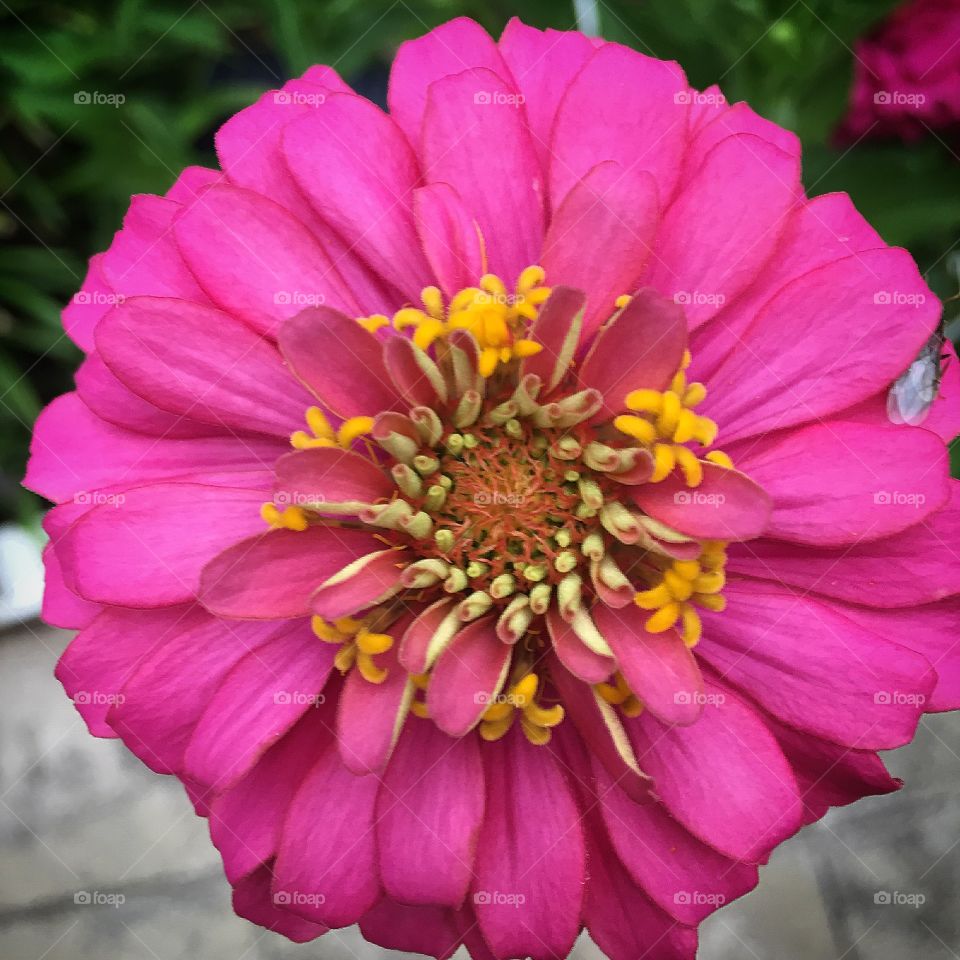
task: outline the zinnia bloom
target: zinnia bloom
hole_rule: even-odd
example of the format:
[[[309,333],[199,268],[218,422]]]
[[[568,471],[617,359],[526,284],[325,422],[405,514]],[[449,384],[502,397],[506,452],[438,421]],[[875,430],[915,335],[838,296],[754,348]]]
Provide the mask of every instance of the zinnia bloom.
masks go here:
[[[474,958],[565,957],[583,927],[613,960],[692,957],[700,919],[753,887],[771,849],[832,806],[897,789],[875,752],[909,742],[922,711],[953,708],[960,694],[956,634],[960,569],[950,548],[960,529],[943,439],[957,433],[960,386],[955,366],[924,428],[889,423],[885,395],[937,326],[940,308],[906,251],[888,248],[842,195],[804,197],[796,138],[741,105],[690,89],[680,68],[611,43],[511,23],[498,43],[470,20],[456,20],[400,48],[391,73],[389,115],[352,92],[329,67],[315,67],[229,120],[216,137],[222,171],[187,169],[165,197],[137,196],[109,251],[93,258],[84,288],[64,315],[66,330],[87,353],[74,393],[57,399],[39,419],[27,483],[50,500],[46,618],[79,630],[57,672],[94,735],[121,738],[152,770],[180,777],[222,855],[238,914],[300,941],[355,922],[374,943],[444,957],[465,943]]]
[[[960,7],[956,0],[912,0],[899,8],[872,33],[856,42],[854,53],[854,78],[849,112],[841,130],[841,137],[852,140],[865,136],[890,136],[912,141],[932,130],[944,129],[960,124]]]

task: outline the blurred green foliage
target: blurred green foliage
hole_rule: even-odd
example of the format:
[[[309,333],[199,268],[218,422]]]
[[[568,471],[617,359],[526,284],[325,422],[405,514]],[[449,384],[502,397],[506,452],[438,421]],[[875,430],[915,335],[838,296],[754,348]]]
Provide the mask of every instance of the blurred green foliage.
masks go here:
[[[535,26],[574,27],[573,5],[552,0],[244,0],[103,0],[96,4],[2,0],[0,7],[0,68],[3,80],[0,149],[0,234],[6,247],[0,264],[0,512],[27,518],[39,505],[19,488],[31,424],[45,402],[69,387],[79,352],[62,336],[58,312],[81,283],[87,257],[108,245],[132,193],[164,191],[186,164],[213,164],[212,134],[223,120],[267,89],[319,62],[330,63],[368,95],[382,95],[385,72],[398,43],[458,14],[473,16],[495,32],[515,13]],[[762,114],[796,131],[804,140],[806,184],[813,194],[846,189],[889,242],[909,246],[940,295],[955,293],[956,277],[949,275],[947,253],[957,241],[960,210],[956,160],[949,145],[933,136],[918,145],[860,144],[848,150],[831,145],[831,132],[845,109],[853,60],[852,43],[896,5],[894,0],[609,0],[598,5],[600,32],[650,54],[680,61],[696,86],[719,83],[730,101],[746,99]],[[78,93],[123,96],[121,105],[76,102]]]

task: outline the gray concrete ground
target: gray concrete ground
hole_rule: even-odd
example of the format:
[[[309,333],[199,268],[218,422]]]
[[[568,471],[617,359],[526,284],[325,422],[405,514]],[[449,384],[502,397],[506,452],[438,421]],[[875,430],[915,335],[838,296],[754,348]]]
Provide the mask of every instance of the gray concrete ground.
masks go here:
[[[313,957],[335,960],[389,956],[388,952],[363,943],[355,929],[337,932],[316,943],[297,946],[236,918],[203,822],[195,817],[177,783],[148,772],[116,742],[91,739],[51,673],[68,634],[34,626],[0,638],[0,952],[2,960],[279,960]],[[889,757],[893,772],[908,781],[905,789],[893,797],[870,799],[836,812],[782,847],[761,874],[760,889],[714,915],[702,929],[701,960],[960,960],[960,800],[960,716],[926,718],[914,744]],[[600,960],[597,949],[584,938],[573,955],[580,960]]]

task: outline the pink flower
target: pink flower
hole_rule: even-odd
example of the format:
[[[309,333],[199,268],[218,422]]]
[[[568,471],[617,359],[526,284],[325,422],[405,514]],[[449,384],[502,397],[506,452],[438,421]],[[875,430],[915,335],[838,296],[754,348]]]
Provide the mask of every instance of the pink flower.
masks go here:
[[[497,44],[470,20],[456,20],[400,48],[392,71],[389,116],[351,92],[329,67],[314,68],[231,119],[216,137],[223,172],[187,169],[166,197],[140,196],[63,319],[86,355],[74,393],[57,399],[39,419],[27,484],[58,504],[48,514],[46,618],[79,630],[57,672],[95,736],[120,737],[151,769],[180,777],[222,854],[237,913],[299,941],[357,921],[371,942],[445,958],[462,942],[475,958],[564,957],[584,926],[612,960],[692,957],[700,919],[753,887],[771,849],[832,806],[897,789],[875,752],[909,742],[922,711],[951,709],[960,697],[956,543],[960,519],[943,441],[958,432],[960,373],[953,366],[925,429],[889,423],[885,394],[937,326],[940,309],[907,252],[886,247],[843,195],[803,196],[796,138],[716,91],[692,91],[678,66],[573,33],[540,32],[513,20]]]
[[[956,126],[960,121],[960,6],[955,0],[913,0],[900,7],[871,34],[863,38],[855,45],[854,76],[850,108],[840,132],[842,139],[853,140],[866,136],[892,136],[912,141],[933,130]]]

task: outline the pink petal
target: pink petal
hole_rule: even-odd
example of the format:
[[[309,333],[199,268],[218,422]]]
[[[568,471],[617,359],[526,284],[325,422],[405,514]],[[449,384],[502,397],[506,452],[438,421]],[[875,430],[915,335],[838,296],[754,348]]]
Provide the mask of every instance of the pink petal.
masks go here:
[[[391,379],[398,393],[405,403],[411,406],[421,406],[435,407],[446,401],[446,389],[445,382],[432,358],[406,337],[398,336],[387,341],[384,347],[383,356]]]
[[[664,215],[656,240],[657,255],[651,262],[646,281],[667,297],[684,304],[691,330],[701,325],[746,289],[775,249],[789,211],[798,198],[800,168],[799,159],[756,137],[744,135],[726,138],[712,150],[697,173]]]
[[[383,898],[360,919],[360,929],[366,941],[388,949],[428,955],[443,960],[448,960],[460,945],[461,938],[452,911],[434,906],[413,906]]]
[[[310,598],[319,584],[379,544],[367,531],[316,525],[305,531],[274,530],[252,537],[225,550],[206,565],[201,576],[199,599],[210,611],[226,617],[260,619],[306,616],[311,613]]]
[[[485,803],[481,740],[475,735],[451,740],[430,721],[411,718],[406,724],[385,773],[376,816],[378,845],[382,882],[389,895],[409,903],[458,906],[466,896],[473,874],[473,864]]]
[[[273,635],[270,640],[245,656],[225,677],[199,719],[185,753],[185,769],[188,776],[219,791],[231,786],[246,775],[264,753],[287,733],[307,710],[316,707],[333,664],[333,646],[318,642],[307,621],[299,620]]]
[[[403,635],[399,652],[400,663],[409,674],[420,674],[426,672],[432,664],[431,653],[431,643],[443,623],[452,612],[457,601],[452,597],[445,597],[431,604],[418,614]]]
[[[839,550],[805,547],[769,540],[743,545],[732,545],[728,555],[727,571],[775,581],[850,602],[878,608],[905,607],[936,601],[960,592],[960,570],[952,545],[960,535],[960,485],[954,480],[951,504],[902,533],[878,540],[855,544]]]
[[[554,652],[565,668],[579,680],[592,684],[600,683],[610,677],[618,665],[609,657],[598,654],[586,646],[568,623],[562,619],[555,607],[551,606],[546,615],[546,623]]]
[[[524,108],[533,140],[544,173],[549,170],[551,133],[556,112],[563,95],[572,80],[593,53],[593,47],[589,39],[579,32],[563,32],[551,29],[542,31],[522,23],[516,16],[508,21],[499,41],[499,48],[524,99]]]
[[[55,400],[42,412],[35,425],[25,483],[28,488],[53,501],[62,501],[76,496],[90,500],[93,494],[162,479],[201,477],[205,474],[260,471],[272,464],[279,455],[289,449],[288,445],[269,438],[206,437],[186,439],[167,439],[145,436],[120,429],[96,417],[75,394],[65,394]]]
[[[683,309],[647,288],[638,292],[626,307],[600,330],[580,368],[579,379],[581,386],[595,388],[603,393],[605,405],[594,419],[606,419],[625,410],[625,396],[632,390],[641,388],[664,389],[679,369],[686,346],[687,332]]]
[[[334,448],[315,448],[290,453],[280,458],[276,466],[275,498],[277,503],[308,504],[322,510],[323,503],[340,504],[345,503],[372,504],[392,496],[395,486],[382,469],[370,460],[356,453]]]
[[[312,612],[330,621],[343,617],[351,616],[386,599],[396,593],[401,587],[400,576],[403,567],[415,557],[409,552],[389,548],[372,552],[354,561],[349,568],[337,572],[332,579],[322,583],[313,594],[311,601]]]
[[[90,258],[88,270],[80,290],[74,295],[62,312],[62,321],[65,331],[72,341],[84,351],[93,350],[93,332],[97,323],[118,301],[115,293],[107,282],[102,272],[102,262],[104,254],[100,253]]]
[[[495,618],[487,617],[472,622],[460,631],[440,657],[432,673],[427,693],[427,704],[430,717],[442,731],[453,737],[463,736],[477,724],[503,682],[506,669],[509,664],[512,648],[498,639],[495,630]]]
[[[307,921],[279,906],[272,893],[273,873],[270,864],[265,864],[259,869],[239,880],[233,888],[232,906],[237,915],[267,929],[282,935],[296,943],[306,943],[328,932],[325,926]]]
[[[516,724],[502,740],[484,746],[483,752],[487,783],[487,810],[478,846],[472,897],[481,932],[497,958],[522,957],[545,960],[568,956],[580,929],[580,915],[584,893],[585,867],[584,837],[577,803],[552,754],[544,748],[532,749]]]
[[[331,746],[310,770],[294,798],[285,821],[275,868],[274,896],[287,896],[290,910],[314,922],[337,928],[355,923],[379,898],[373,813],[380,781],[375,775],[356,777],[342,764],[336,746]]]
[[[742,339],[750,347],[732,352],[711,380],[710,392],[701,410],[706,416],[719,417],[724,442],[826,417],[866,398],[894,380],[912,361],[939,321],[940,305],[925,284],[908,252],[896,249],[882,249],[863,253],[823,266],[788,284],[768,302]],[[905,309],[899,298],[916,298],[915,305]],[[844,350],[836,351],[837,337],[843,338]]]
[[[801,803],[790,768],[778,745],[755,710],[729,692],[707,680],[705,690],[707,703],[698,722],[682,729],[664,725],[647,713],[626,722],[641,764],[653,778],[655,791],[678,821],[694,835],[727,857],[750,862],[761,860],[773,847],[797,831],[801,823]]]
[[[583,320],[585,296],[582,291],[562,286],[554,286],[549,297],[540,310],[528,336],[543,347],[540,352],[522,361],[523,375],[531,374],[541,377],[545,395],[553,390],[564,378],[579,344]]]
[[[424,120],[422,155],[426,183],[446,182],[455,189],[477,221],[484,238],[490,271],[499,274],[510,286],[525,267],[538,262],[543,237],[544,223],[543,205],[544,185],[530,135],[512,85],[488,69],[459,70],[455,74],[431,85]],[[489,150],[489,144],[497,144],[497,150]]]
[[[218,553],[264,526],[258,512],[265,496],[262,491],[184,483],[148,485],[117,495],[117,502],[101,504],[80,519],[58,544],[58,552],[68,584],[80,595],[90,600],[138,608],[170,605],[190,600],[197,590],[201,568]],[[216,522],[209,521],[215,510]]]
[[[661,482],[628,487],[629,496],[644,512],[680,532],[699,539],[746,540],[758,537],[766,530],[771,515],[771,501],[765,491],[744,473],[703,461],[703,480],[697,488],[689,489],[682,475],[676,472]]]
[[[777,585],[733,579],[726,586],[727,608],[721,615],[704,611],[704,637],[697,650],[725,679],[746,693],[777,718],[798,729],[845,746],[866,749],[893,749],[911,740],[936,677],[925,657],[868,629],[846,620],[835,605],[799,595]]]
[[[200,195],[207,187],[224,181],[224,176],[220,171],[199,166],[188,166],[182,170],[176,180],[167,191],[165,195],[167,199],[182,204],[188,204]]]
[[[312,709],[307,711],[292,729],[265,753],[245,776],[232,786],[217,795],[212,804],[209,817],[211,839],[221,854],[227,878],[233,884],[274,855],[278,845],[283,821],[290,803],[315,758],[331,741],[332,702],[328,710]]]
[[[669,814],[661,803],[640,804],[630,800],[599,763],[593,762],[593,772],[597,779],[597,791],[610,855],[603,860],[623,869],[658,907],[681,923],[696,925],[725,903],[733,900],[755,887],[759,878],[756,866],[731,860],[696,839]]]
[[[183,211],[174,225],[176,240],[186,262],[212,301],[259,332],[274,337],[283,321],[299,312],[305,304],[322,304],[360,316],[360,309],[328,254],[310,232],[283,207],[251,191],[224,185],[210,187],[192,207]]]
[[[49,543],[44,547],[42,556],[44,567],[44,590],[42,603],[41,618],[46,624],[67,629],[80,629],[88,626],[103,608],[101,605],[85,600],[73,592],[65,584],[60,563],[53,545]]]
[[[107,721],[123,739],[128,748],[154,771],[165,773],[180,772],[183,767],[183,756],[197,723],[207,704],[233,666],[252,650],[256,650],[286,625],[279,623],[230,623],[211,616],[198,607],[172,609],[165,618],[154,613],[141,627],[153,640],[152,648],[139,661],[125,681],[115,704],[109,711]]]
[[[586,292],[588,308],[584,322],[583,336],[588,338],[615,310],[616,297],[634,291],[652,250],[659,219],[659,202],[656,182],[649,172],[607,161],[596,165],[578,182],[574,184],[553,216],[544,241],[542,263],[551,284],[560,283]]]
[[[183,204],[151,195],[133,196],[122,230],[117,233],[109,249],[103,254],[100,267],[107,282],[119,296],[118,303],[129,297],[145,295],[174,298],[208,304],[208,299],[185,263],[174,241],[172,226],[175,216],[184,208]],[[197,202],[195,197],[187,205]]]
[[[618,44],[606,44],[598,49],[573,80],[560,103],[554,124],[551,145],[553,157],[549,177],[551,207],[557,209],[573,186],[598,163],[607,160],[617,161],[623,168],[648,171],[655,178],[661,203],[666,204],[671,197],[678,176],[682,154],[686,145],[687,103],[677,96],[687,90],[683,73],[677,65],[645,56]]]
[[[690,724],[697,720],[702,710],[703,681],[695,659],[675,629],[659,634],[648,633],[643,625],[650,614],[633,604],[616,611],[599,602],[593,606],[592,613],[596,625],[613,650],[619,668],[631,689],[653,715],[667,724]]]
[[[392,386],[384,363],[381,343],[354,320],[334,310],[324,307],[305,309],[286,322],[279,331],[278,341],[281,352],[297,378],[320,399],[324,406],[345,418],[353,416],[373,416],[396,405],[398,397]]]
[[[427,108],[428,90],[434,82],[475,67],[484,67],[507,80],[510,76],[493,40],[479,24],[465,17],[458,17],[441,25],[424,35],[401,44],[392,63],[387,97],[390,113],[415,148],[420,145],[424,114]]]
[[[314,109],[286,125],[283,136],[283,149],[286,163],[310,203],[323,219],[343,236],[353,238],[353,251],[410,299],[417,299],[420,289],[432,281],[415,232],[412,213],[412,195],[420,177],[416,158],[408,141],[393,120],[368,100],[355,95],[332,93]]]
[[[216,309],[173,299],[136,297],[113,310],[98,326],[96,341],[103,360],[129,388],[164,410],[222,426],[227,430],[255,430],[286,438],[302,425],[304,412],[313,398],[294,381],[275,347],[238,320]]]
[[[482,254],[477,223],[461,198],[448,183],[435,183],[414,190],[414,213],[418,237],[433,273],[442,289],[449,298],[465,287],[474,285],[483,273]]]
[[[950,494],[949,465],[945,446],[939,438],[926,431],[883,424],[873,428],[841,421],[830,421],[744,443],[742,455],[735,447],[724,447],[744,473],[760,484],[772,499],[773,509],[766,536],[818,546],[836,546],[870,540],[902,532],[945,504]]]

